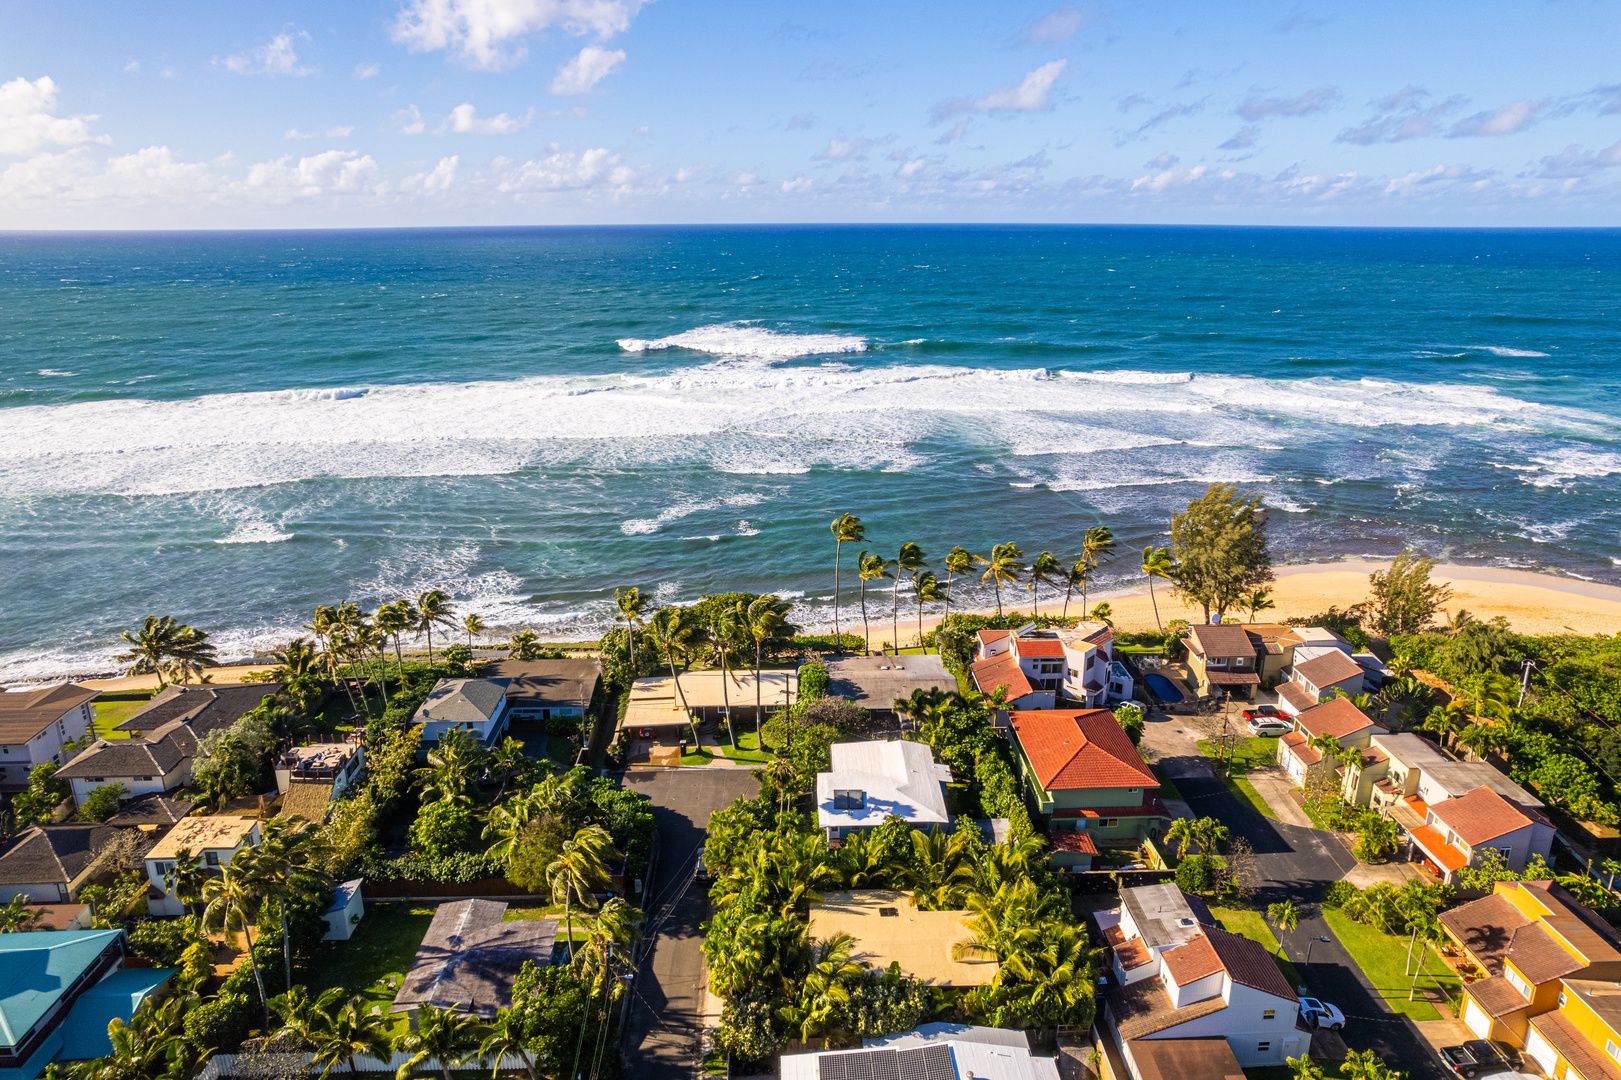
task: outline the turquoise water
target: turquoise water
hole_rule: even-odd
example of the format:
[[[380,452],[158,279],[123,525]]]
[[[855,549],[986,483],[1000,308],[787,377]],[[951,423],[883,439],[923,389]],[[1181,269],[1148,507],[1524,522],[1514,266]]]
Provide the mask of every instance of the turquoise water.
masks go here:
[[[914,228],[530,230],[0,237],[0,679],[107,670],[117,631],[156,611],[212,628],[227,654],[242,655],[284,638],[318,602],[382,600],[437,585],[490,622],[576,636],[601,630],[613,587],[634,584],[669,600],[727,587],[782,590],[815,616],[830,596],[830,517],[854,511],[883,551],[915,539],[931,554],[1010,539],[1070,556],[1087,525],[1109,523],[1128,551],[1162,539],[1168,515],[1214,479],[1265,491],[1282,562],[1392,553],[1408,542],[1458,562],[1538,568],[1621,583],[1621,339],[1621,233],[1110,228]],[[1100,587],[1136,576],[1123,557]]]

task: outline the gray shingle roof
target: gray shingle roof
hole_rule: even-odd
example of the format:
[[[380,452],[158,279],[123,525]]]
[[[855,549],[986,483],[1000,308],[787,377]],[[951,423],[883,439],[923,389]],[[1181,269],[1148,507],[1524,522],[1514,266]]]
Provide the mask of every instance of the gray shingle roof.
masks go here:
[[[575,659],[527,661],[508,659],[494,662],[485,668],[485,678],[506,681],[509,706],[516,709],[570,707],[583,709],[589,705],[602,672],[601,661],[594,659]]]
[[[473,899],[439,905],[390,1011],[402,1013],[423,1004],[469,1012],[484,1018],[493,1018],[499,1009],[511,1007],[513,984],[524,962],[531,960],[542,966],[550,963],[558,923],[551,920],[502,921],[507,905],[502,902]]]
[[[140,739],[99,740],[74,758],[55,775],[61,779],[116,779],[140,776],[160,776],[168,774],[196,751],[196,737],[183,721],[176,720]]]
[[[186,720],[199,737],[217,729],[228,726],[260,705],[264,697],[280,693],[283,684],[271,683],[229,684],[167,687],[148,704],[116,727],[119,731],[153,731],[174,720]]]
[[[502,682],[486,679],[441,679],[436,684],[417,712],[415,719],[419,722],[477,723],[493,719],[507,689]]]
[[[88,867],[99,849],[117,830],[104,825],[35,826],[20,834],[0,856],[0,884],[13,885],[52,883],[67,885]]]
[[[890,711],[896,699],[909,697],[916,690],[936,689],[947,692],[956,692],[956,679],[946,670],[938,655],[905,655],[893,657],[860,657],[825,661],[830,679],[828,694],[849,700],[871,711]]]

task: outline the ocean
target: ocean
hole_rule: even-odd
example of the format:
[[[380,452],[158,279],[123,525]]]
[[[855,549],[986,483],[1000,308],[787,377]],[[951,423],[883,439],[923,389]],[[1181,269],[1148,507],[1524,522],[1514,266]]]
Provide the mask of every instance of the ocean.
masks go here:
[[[724,589],[775,590],[798,601],[801,622],[824,619],[831,595],[831,517],[855,512],[880,553],[915,539],[931,555],[1010,540],[1072,560],[1085,528],[1107,523],[1122,546],[1093,589],[1139,583],[1136,552],[1165,538],[1169,516],[1214,480],[1264,492],[1279,562],[1390,555],[1409,544],[1450,561],[1545,570],[1621,584],[1621,232],[1094,227],[723,227],[0,236],[0,682],[111,671],[119,631],[156,612],[211,630],[225,658],[285,641],[319,604],[352,599],[367,607],[436,586],[492,625],[582,640],[607,626],[613,588],[635,585],[664,602]]]

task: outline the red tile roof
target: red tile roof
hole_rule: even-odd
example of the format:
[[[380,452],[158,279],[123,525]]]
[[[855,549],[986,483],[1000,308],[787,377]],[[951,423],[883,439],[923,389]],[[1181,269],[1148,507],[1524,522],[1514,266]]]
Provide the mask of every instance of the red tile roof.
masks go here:
[[[1223,970],[1223,964],[1208,936],[1202,932],[1181,945],[1162,953],[1162,963],[1178,986],[1185,986],[1192,982]]]
[[[981,644],[985,644],[1011,636],[1012,631],[1001,629],[981,629],[977,631],[977,638]]]
[[[1451,828],[1463,842],[1472,847],[1522,828],[1531,823],[1531,819],[1518,808],[1489,787],[1483,785],[1461,796],[1431,804],[1430,810],[1436,818]]]
[[[1297,996],[1268,950],[1258,942],[1229,932],[1219,927],[1207,926],[1204,931],[1231,979],[1235,982],[1289,1001],[1298,1001]]]
[[[1049,791],[1091,788],[1158,787],[1158,781],[1111,712],[1104,709],[1078,711],[1038,710],[1014,713],[1011,724],[1022,750],[1043,788]]]
[[[1308,745],[1309,741],[1306,735],[1299,732],[1290,732],[1282,737],[1282,742],[1291,754],[1307,766],[1316,764],[1322,760],[1321,752]]]
[[[1468,860],[1460,850],[1446,842],[1444,836],[1432,826],[1425,825],[1411,831],[1412,838],[1433,859],[1448,871],[1455,871],[1461,869],[1468,864]]]
[[[1337,697],[1303,711],[1295,718],[1312,737],[1328,733],[1338,740],[1374,724],[1371,720],[1347,698]]]
[[[1089,834],[1083,830],[1062,829],[1053,831],[1050,838],[1054,850],[1082,854],[1097,854],[1098,850],[1095,843]]]
[[[1362,667],[1343,652],[1337,649],[1294,666],[1295,677],[1304,679],[1320,689],[1363,675]]]
[[[994,657],[988,657],[974,662],[971,666],[971,674],[976,687],[984,694],[991,694],[999,687],[1005,687],[1009,699],[1015,701],[1035,691],[1020,667],[1016,656],[1011,653],[1005,653]]]
[[[1316,706],[1317,702],[1317,696],[1306,689],[1303,684],[1291,681],[1281,684],[1277,689],[1278,696],[1285,700],[1299,713]]]
[[[1016,638],[1013,649],[1022,657],[1031,658],[1063,658],[1065,654],[1062,641],[1051,638]]]

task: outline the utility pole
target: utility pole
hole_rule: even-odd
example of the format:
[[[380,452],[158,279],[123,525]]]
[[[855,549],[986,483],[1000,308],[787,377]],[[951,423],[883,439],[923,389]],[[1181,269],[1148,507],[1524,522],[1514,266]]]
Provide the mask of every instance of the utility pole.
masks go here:
[[[1523,708],[1524,701],[1529,688],[1529,683],[1532,670],[1534,665],[1534,661],[1527,659],[1522,666],[1522,677],[1519,698],[1516,708]]]

